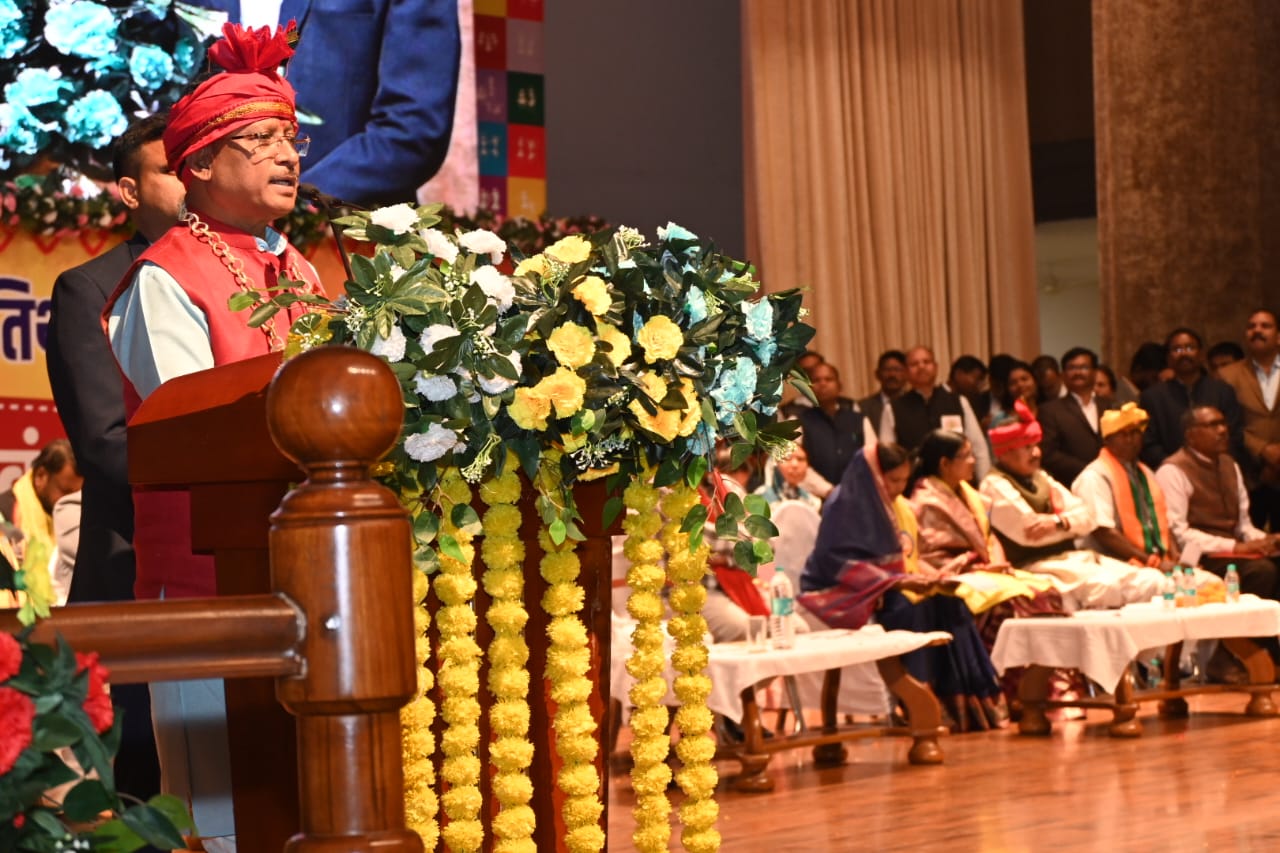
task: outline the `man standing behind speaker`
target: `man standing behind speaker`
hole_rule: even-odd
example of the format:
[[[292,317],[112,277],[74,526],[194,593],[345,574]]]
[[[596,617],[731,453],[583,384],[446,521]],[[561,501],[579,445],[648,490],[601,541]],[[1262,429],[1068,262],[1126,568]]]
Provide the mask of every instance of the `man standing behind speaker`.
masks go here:
[[[47,366],[54,399],[84,480],[79,544],[68,602],[117,601],[134,599],[133,505],[127,474],[123,382],[102,327],[101,314],[107,298],[143,250],[176,222],[185,190],[166,162],[162,138],[166,117],[157,114],[134,123],[118,140],[112,164],[122,200],[137,230],[130,240],[86,263],[63,272],[54,283],[47,347]],[[151,727],[150,700],[146,685],[113,685],[112,700],[125,710],[123,736],[115,765],[119,789],[144,799],[159,792],[159,771]]]
[[[297,21],[299,39],[286,76],[297,92],[298,107],[321,118],[322,124],[303,123],[302,131],[313,139],[302,180],[333,196],[363,205],[377,205],[414,200],[416,189],[437,172],[447,153],[452,126],[461,50],[456,1],[437,0],[196,0],[197,5],[224,12],[230,21],[254,28]]]

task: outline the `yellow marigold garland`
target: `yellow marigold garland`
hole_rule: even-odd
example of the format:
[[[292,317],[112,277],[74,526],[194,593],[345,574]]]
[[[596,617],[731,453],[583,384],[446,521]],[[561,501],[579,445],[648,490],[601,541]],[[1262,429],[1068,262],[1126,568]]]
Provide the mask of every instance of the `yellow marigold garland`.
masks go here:
[[[488,507],[482,518],[484,533],[481,556],[486,568],[481,582],[492,600],[485,616],[495,635],[488,650],[489,668],[488,688],[494,700],[489,716],[493,735],[490,756],[495,772],[490,782],[500,810],[493,820],[496,853],[537,853],[533,837],[536,816],[529,805],[533,791],[528,772],[534,749],[528,738],[530,711],[528,700],[528,648],[523,634],[528,618],[523,602],[523,573],[524,546],[519,537],[521,517],[517,503],[522,492],[514,458],[510,458],[503,474],[485,481],[480,488],[480,498]]]
[[[545,528],[539,532],[539,543],[544,553],[540,566],[540,575],[549,584],[541,604],[551,618],[547,629],[549,641],[546,671],[556,709],[553,725],[557,752],[564,763],[556,780],[565,797],[562,814],[566,829],[565,846],[572,853],[594,853],[604,848],[606,840],[599,823],[603,810],[599,795],[600,780],[594,761],[597,754],[597,725],[587,702],[593,687],[587,675],[590,669],[590,652],[587,632],[579,615],[584,603],[584,592],[577,581],[581,567],[573,539],[567,538],[558,546]],[[558,457],[548,454],[535,483],[541,493],[549,496],[559,494]]]
[[[480,739],[478,702],[480,649],[474,638],[476,619],[471,603],[477,588],[471,569],[475,556],[470,533],[455,526],[451,520],[452,507],[472,501],[470,487],[456,468],[449,468],[442,474],[439,485],[440,529],[441,540],[440,569],[434,580],[434,588],[441,605],[437,616],[440,638],[438,654],[438,679],[443,697],[441,712],[447,727],[443,733],[441,746],[444,756],[441,775],[446,789],[441,799],[448,822],[442,829],[443,840],[450,850],[461,853],[479,850],[483,842],[483,826],[478,818],[482,802],[479,786],[481,767],[476,755]],[[451,537],[457,544],[462,559],[449,555],[443,544],[445,537]]]
[[[628,697],[634,709],[630,722],[633,738],[630,749],[633,758],[632,785],[636,796],[633,840],[640,853],[662,853],[668,849],[671,834],[669,801],[666,792],[672,773],[666,761],[670,746],[667,730],[668,712],[662,703],[667,691],[664,670],[663,606],[661,596],[666,574],[658,563],[662,558],[662,546],[656,539],[663,522],[657,510],[659,496],[648,475],[633,480],[624,491],[624,504],[630,511],[622,524],[627,537],[623,549],[631,564],[627,577],[629,587],[628,612],[638,623],[632,635],[633,652],[627,663],[628,672],[637,680]]]
[[[719,849],[721,838],[715,826],[719,808],[713,797],[719,775],[711,761],[715,747],[709,735],[713,719],[706,702],[711,690],[711,681],[703,672],[707,657],[704,637],[708,625],[701,613],[707,595],[702,581],[707,568],[709,549],[705,542],[691,552],[688,534],[680,531],[685,516],[699,501],[697,490],[682,484],[672,488],[661,502],[663,513],[668,520],[662,532],[662,543],[667,553],[668,576],[673,584],[670,599],[675,614],[670,623],[670,632],[677,642],[672,661],[677,672],[673,687],[680,706],[675,718],[681,734],[676,750],[684,766],[675,776],[686,797],[680,808],[681,841],[685,849],[694,853],[713,853]]]
[[[426,575],[413,569],[415,659],[419,661],[417,689],[413,699],[401,712],[402,750],[405,779],[405,805],[407,826],[421,837],[426,850],[435,849],[439,833],[437,815],[439,803],[435,790],[435,772],[432,758],[436,745],[431,727],[436,715],[435,705],[429,695],[434,685],[434,675],[428,665],[431,657],[430,643],[427,634],[430,622],[427,601],[429,581]]]

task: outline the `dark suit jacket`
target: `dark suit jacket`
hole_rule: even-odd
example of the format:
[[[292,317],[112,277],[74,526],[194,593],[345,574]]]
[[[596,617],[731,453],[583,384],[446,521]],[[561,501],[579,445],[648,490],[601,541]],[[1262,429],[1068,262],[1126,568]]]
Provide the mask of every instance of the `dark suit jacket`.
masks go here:
[[[880,428],[880,424],[884,409],[884,402],[879,392],[877,392],[861,400],[857,401],[858,406],[870,421],[874,430],[878,435]]]
[[[452,126],[461,52],[457,5],[446,0],[283,0],[280,22],[298,21],[300,39],[286,75],[296,90],[298,109],[320,116],[324,124],[303,124],[299,131],[312,137],[311,151],[302,162],[302,179],[339,198],[367,205],[413,201],[416,189],[438,170],[447,152]],[[239,21],[239,0],[196,0],[194,4],[226,12],[231,21]]]
[[[1103,445],[1100,434],[1094,432],[1076,398],[1069,393],[1068,396],[1051,400],[1041,404],[1037,412],[1037,418],[1043,430],[1042,449],[1042,467],[1055,479],[1068,488],[1083,469],[1097,457]],[[1103,412],[1113,406],[1109,400],[1095,398],[1100,421]]]
[[[84,479],[80,536],[69,601],[127,601],[133,598],[134,567],[132,498],[128,480],[122,379],[102,325],[101,314],[107,299],[148,242],[139,235],[84,264],[65,271],[54,282],[47,345],[47,368],[55,402]]]

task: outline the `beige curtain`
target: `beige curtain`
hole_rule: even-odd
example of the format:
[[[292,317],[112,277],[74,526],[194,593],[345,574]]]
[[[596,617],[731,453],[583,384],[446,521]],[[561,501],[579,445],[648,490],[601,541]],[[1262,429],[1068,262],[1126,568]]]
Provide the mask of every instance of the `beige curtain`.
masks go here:
[[[860,396],[874,389],[873,364],[880,351],[922,343],[934,347],[943,380],[949,361],[966,352],[985,358],[1000,350],[1031,358],[1039,346],[1020,0],[743,0],[747,242],[768,290],[810,287],[805,300],[818,333],[813,345],[841,370],[845,394]]]

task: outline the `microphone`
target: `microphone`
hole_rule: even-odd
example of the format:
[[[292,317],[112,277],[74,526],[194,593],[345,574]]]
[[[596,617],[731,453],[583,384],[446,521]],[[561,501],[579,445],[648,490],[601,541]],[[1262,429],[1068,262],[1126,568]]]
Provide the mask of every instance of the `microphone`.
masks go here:
[[[299,183],[298,188],[299,195],[322,206],[327,211],[334,208],[347,208],[353,210],[367,211],[367,207],[347,201],[325,193],[313,184]]]

